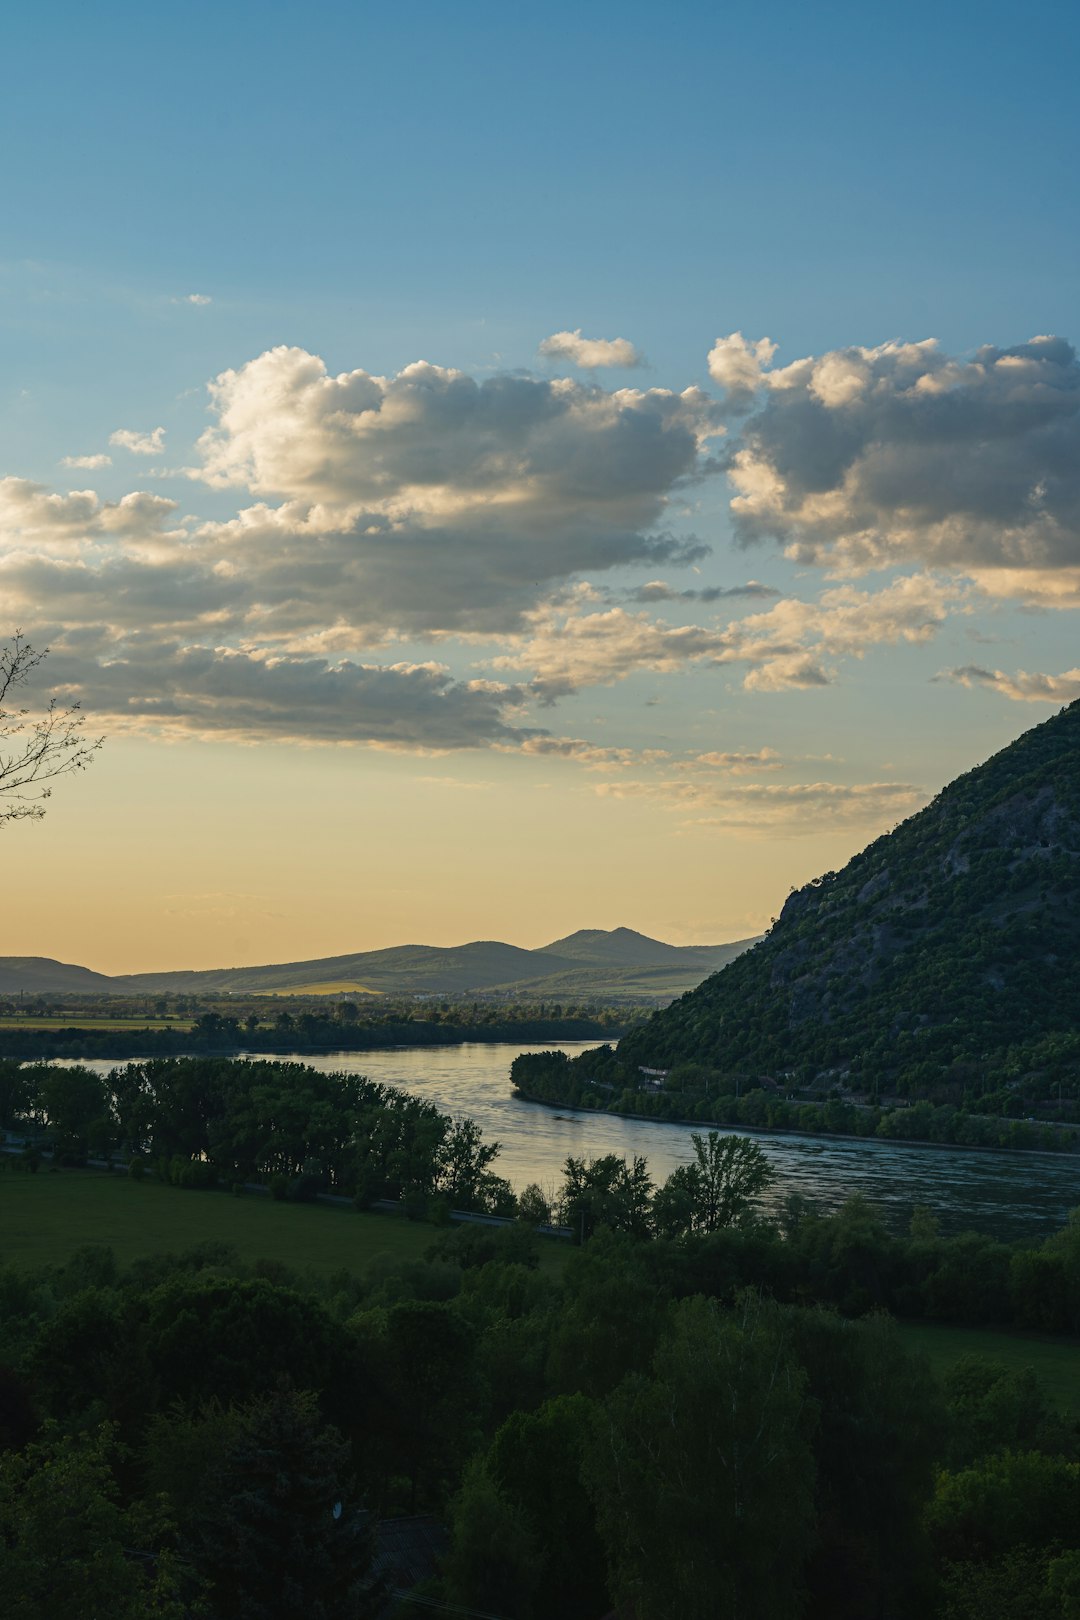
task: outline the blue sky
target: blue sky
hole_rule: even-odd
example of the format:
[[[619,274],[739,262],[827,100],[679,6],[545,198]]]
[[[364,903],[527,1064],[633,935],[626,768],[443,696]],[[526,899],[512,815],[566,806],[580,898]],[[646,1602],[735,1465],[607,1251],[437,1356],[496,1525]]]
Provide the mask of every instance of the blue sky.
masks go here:
[[[1076,461],[1076,357],[1022,345],[1040,333],[1077,340],[1077,10],[1069,5],[762,6],[230,5],[43,5],[8,10],[4,53],[15,66],[0,112],[6,190],[0,264],[0,475],[12,480],[0,538],[9,619],[52,643],[51,669],[111,739],[87,788],[58,795],[45,824],[20,831],[58,875],[55,900],[23,895],[20,948],[121,967],[202,965],[394,943],[499,934],[526,943],[579,926],[633,925],[668,937],[714,939],[750,932],[776,910],[787,886],[837,862],[978,758],[1078,694],[1079,511],[1065,466]],[[394,441],[393,465],[349,459],[316,373],[259,359],[281,348],[380,379],[427,360],[420,472],[408,438]],[[351,811],[313,866],[266,809],[266,768],[297,800],[342,797]],[[357,909],[400,838],[427,842],[416,890]],[[537,349],[558,332],[632,343],[639,365],[597,365]],[[171,877],[162,887],[160,833],[182,780],[203,781],[213,760],[216,809],[200,793],[169,842]],[[146,862],[129,885],[118,853],[87,868],[86,848],[106,849],[137,781],[141,797],[121,847]],[[908,411],[916,386],[960,420],[955,456],[941,453],[941,426]],[[568,424],[518,443],[508,412],[545,413],[551,387]],[[641,453],[610,436],[626,390]],[[479,389],[462,428],[450,371]],[[387,390],[385,409],[414,409],[408,380]],[[283,865],[296,875],[292,900],[269,904]],[[56,506],[71,491],[93,491],[99,505]],[[570,842],[577,852],[561,883],[550,874]],[[746,362],[757,368],[748,394],[731,381]],[[428,820],[404,831],[414,802],[430,806]],[[475,845],[480,801],[494,833]],[[724,474],[743,447],[743,485]],[[934,358],[902,348],[934,337]]]

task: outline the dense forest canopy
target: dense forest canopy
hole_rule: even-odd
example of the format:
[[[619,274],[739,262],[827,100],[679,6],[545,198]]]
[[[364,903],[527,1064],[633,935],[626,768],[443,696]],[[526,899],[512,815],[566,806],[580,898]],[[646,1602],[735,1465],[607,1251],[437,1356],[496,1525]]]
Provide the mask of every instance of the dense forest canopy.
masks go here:
[[[333,1620],[415,1612],[388,1601],[380,1531],[428,1513],[442,1528],[441,1568],[416,1595],[509,1620],[595,1620],[612,1610],[644,1620],[729,1613],[750,1620],[982,1620],[993,1614],[1070,1620],[1080,1574],[1080,1433],[1028,1369],[969,1356],[940,1379],[906,1349],[885,1307],[961,1321],[1080,1329],[1080,1224],[1029,1250],[973,1235],[943,1239],[921,1212],[907,1235],[889,1234],[863,1199],[828,1217],[793,1199],[778,1223],[763,1222],[745,1197],[670,1238],[651,1238],[638,1221],[647,1165],[567,1164],[567,1192],[603,1217],[593,1236],[553,1269],[527,1226],[435,1232],[426,1259],[313,1278],[269,1260],[247,1264],[221,1243],[118,1265],[108,1249],[85,1249],[49,1269],[0,1268],[0,1554],[7,1614],[46,1620],[61,1602],[87,1620],[282,1620],[299,1612]],[[698,1173],[721,1170],[703,1142]]]

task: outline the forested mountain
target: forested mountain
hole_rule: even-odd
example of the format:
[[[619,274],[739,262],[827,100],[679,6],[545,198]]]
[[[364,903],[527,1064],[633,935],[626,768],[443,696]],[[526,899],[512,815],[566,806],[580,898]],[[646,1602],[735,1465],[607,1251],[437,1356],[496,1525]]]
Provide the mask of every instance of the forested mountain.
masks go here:
[[[946,787],[928,807],[870,845],[839,872],[830,872],[791,894],[771,932],[754,949],[627,1035],[617,1052],[627,1069],[692,1061],[718,1068],[807,1079],[831,1068],[864,1085],[885,1081],[913,1095],[926,1095],[953,1080],[970,1095],[983,1095],[1049,1074],[1066,1095],[1076,1094],[1080,1049],[1080,701]]]
[[[478,941],[451,948],[411,945],[283,964],[190,971],[163,971],[111,977],[41,958],[0,957],[0,993],[82,991],[110,994],[252,994],[342,992],[407,995],[521,995],[572,1000],[612,997],[620,1000],[661,999],[690,988],[753,942],[739,941],[717,946],[675,947],[624,928],[612,930],[582,930],[549,946],[531,950],[497,941]]]

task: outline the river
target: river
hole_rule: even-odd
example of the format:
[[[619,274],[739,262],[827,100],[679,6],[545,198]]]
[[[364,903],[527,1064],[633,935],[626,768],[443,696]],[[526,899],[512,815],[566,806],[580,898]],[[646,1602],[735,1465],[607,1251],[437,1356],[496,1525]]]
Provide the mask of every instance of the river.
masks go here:
[[[1009,1240],[1041,1238],[1062,1224],[1069,1209],[1080,1202],[1080,1159],[1066,1155],[980,1152],[959,1149],[907,1147],[890,1142],[824,1136],[814,1138],[744,1132],[759,1139],[778,1178],[767,1203],[775,1206],[790,1193],[800,1193],[833,1210],[853,1193],[864,1193],[896,1226],[906,1221],[916,1203],[934,1211],[944,1231],[975,1229]],[[654,1180],[661,1183],[674,1168],[692,1158],[691,1127],[598,1113],[581,1113],[522,1101],[512,1095],[507,1075],[517,1053],[552,1047],[472,1042],[464,1045],[321,1054],[256,1054],[271,1061],[301,1062],[329,1073],[357,1072],[430,1100],[448,1114],[475,1118],[486,1140],[502,1144],[494,1168],[517,1189],[536,1181],[549,1193],[558,1186],[566,1156],[645,1155]],[[82,1060],[85,1066],[104,1074],[117,1064],[102,1060]],[[596,1042],[563,1043],[561,1049],[573,1055]]]

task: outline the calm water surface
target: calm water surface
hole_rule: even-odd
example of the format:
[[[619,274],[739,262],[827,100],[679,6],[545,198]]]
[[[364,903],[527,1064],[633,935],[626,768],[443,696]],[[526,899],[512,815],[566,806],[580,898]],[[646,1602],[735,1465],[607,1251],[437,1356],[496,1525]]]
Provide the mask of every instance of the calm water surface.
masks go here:
[[[897,1223],[906,1221],[915,1203],[934,1209],[944,1230],[977,1229],[1011,1240],[1040,1237],[1062,1224],[1069,1209],[1080,1202],[1080,1158],[1042,1154],[992,1153],[910,1147],[830,1137],[804,1138],[746,1131],[759,1139],[778,1177],[770,1202],[796,1191],[834,1209],[853,1193],[863,1193]],[[566,1156],[645,1155],[657,1183],[692,1156],[691,1127],[552,1108],[515,1099],[509,1087],[509,1066],[518,1052],[552,1049],[550,1044],[523,1048],[515,1044],[474,1043],[442,1048],[397,1048],[364,1053],[348,1052],[313,1055],[258,1054],[259,1058],[303,1063],[329,1073],[359,1073],[430,1100],[448,1114],[474,1117],[488,1141],[498,1140],[502,1149],[494,1168],[519,1190],[530,1181],[549,1191],[559,1183]],[[112,1062],[83,1060],[86,1066],[103,1073],[116,1066]],[[573,1055],[596,1042],[565,1043],[561,1049]]]

